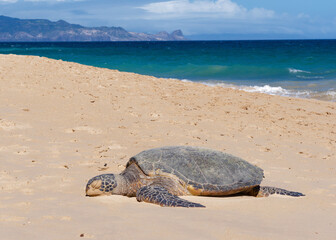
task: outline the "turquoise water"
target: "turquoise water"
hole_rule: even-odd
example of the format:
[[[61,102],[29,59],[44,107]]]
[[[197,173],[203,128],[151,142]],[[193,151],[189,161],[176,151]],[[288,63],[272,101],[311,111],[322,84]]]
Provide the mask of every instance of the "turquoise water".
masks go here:
[[[317,98],[336,102],[336,40],[283,40],[281,41],[194,41],[172,42],[112,42],[90,43],[0,43],[0,53],[11,54],[37,55],[95,66],[167,78],[176,78],[181,80],[201,82],[205,84],[236,88],[248,91],[262,92],[273,94],[311,98]]]

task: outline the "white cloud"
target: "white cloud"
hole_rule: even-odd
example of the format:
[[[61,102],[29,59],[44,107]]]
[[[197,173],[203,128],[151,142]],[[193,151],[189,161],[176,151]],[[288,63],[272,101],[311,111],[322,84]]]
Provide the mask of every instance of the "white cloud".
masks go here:
[[[0,0],[0,4],[1,2],[8,3],[14,3],[18,1],[16,0]]]
[[[141,8],[152,13],[156,13],[160,14],[165,13],[192,13],[190,12],[198,13],[205,12],[220,13],[218,12],[227,13],[237,13],[246,10],[235,3],[234,3],[229,0],[224,0],[210,1],[200,0],[192,2],[185,0],[176,0],[174,1],[160,2],[148,4]]]
[[[297,15],[297,18],[300,19],[308,19],[312,18],[308,15],[309,14],[301,13]]]
[[[23,0],[26,2],[79,2],[84,1],[86,0]],[[14,0],[16,1],[18,0]]]
[[[85,0],[22,0],[25,2],[52,2],[50,3],[55,2],[78,2],[87,1]],[[19,2],[19,0],[0,0],[0,3],[14,3]]]
[[[197,0],[193,1],[187,0],[172,0],[174,1],[159,2],[146,4],[140,8],[152,14],[156,15],[160,15],[160,17],[173,18],[179,17],[184,17],[198,14],[199,16],[214,17],[239,18],[245,18],[249,17],[256,18],[272,18],[275,14],[272,10],[268,10],[263,8],[256,8],[249,10],[242,6],[230,0],[216,0],[212,1],[208,0]]]
[[[249,11],[250,15],[256,18],[271,18],[275,17],[275,15],[274,11],[262,8],[254,8]]]

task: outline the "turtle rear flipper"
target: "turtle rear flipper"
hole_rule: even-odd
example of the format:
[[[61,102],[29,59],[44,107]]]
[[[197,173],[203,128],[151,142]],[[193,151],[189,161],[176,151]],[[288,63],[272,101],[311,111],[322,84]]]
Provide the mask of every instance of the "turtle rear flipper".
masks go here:
[[[257,186],[252,190],[251,195],[253,195],[257,197],[266,197],[272,194],[277,194],[289,196],[296,197],[306,196],[303,193],[291,191],[286,190],[281,188],[265,186]]]
[[[193,207],[206,207],[202,205],[197,203],[190,202],[168,192],[168,190],[161,186],[155,185],[149,185],[141,188],[137,191],[136,195],[137,201],[141,202],[142,201],[150,203],[158,204],[158,205],[166,207],[188,207],[186,208]]]

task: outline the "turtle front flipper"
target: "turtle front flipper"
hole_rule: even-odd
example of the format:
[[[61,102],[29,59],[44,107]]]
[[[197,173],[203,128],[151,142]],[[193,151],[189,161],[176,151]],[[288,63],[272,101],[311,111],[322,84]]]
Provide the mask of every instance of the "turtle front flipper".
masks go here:
[[[257,186],[251,191],[251,195],[258,197],[266,197],[272,194],[277,194],[289,196],[296,197],[306,196],[303,193],[291,191],[286,190],[281,188],[265,186]]]
[[[136,194],[137,201],[141,202],[142,201],[150,203],[158,204],[158,205],[166,207],[188,207],[186,208],[193,207],[206,207],[202,205],[197,203],[190,202],[170,193],[169,193],[167,189],[161,186],[155,185],[148,185],[139,189]]]

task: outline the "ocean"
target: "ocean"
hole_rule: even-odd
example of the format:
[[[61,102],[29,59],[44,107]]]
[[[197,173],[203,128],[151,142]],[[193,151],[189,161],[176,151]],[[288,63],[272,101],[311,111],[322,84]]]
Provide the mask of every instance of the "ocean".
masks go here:
[[[80,43],[76,42],[54,43],[0,43],[0,53],[5,54],[33,55],[42,56],[94,66],[166,78],[175,78],[184,81],[200,82],[207,85],[229,87],[251,92],[261,92],[276,95],[305,98],[314,98],[329,101],[336,101],[336,40],[268,40],[266,41],[191,41],[169,42],[90,42]]]

